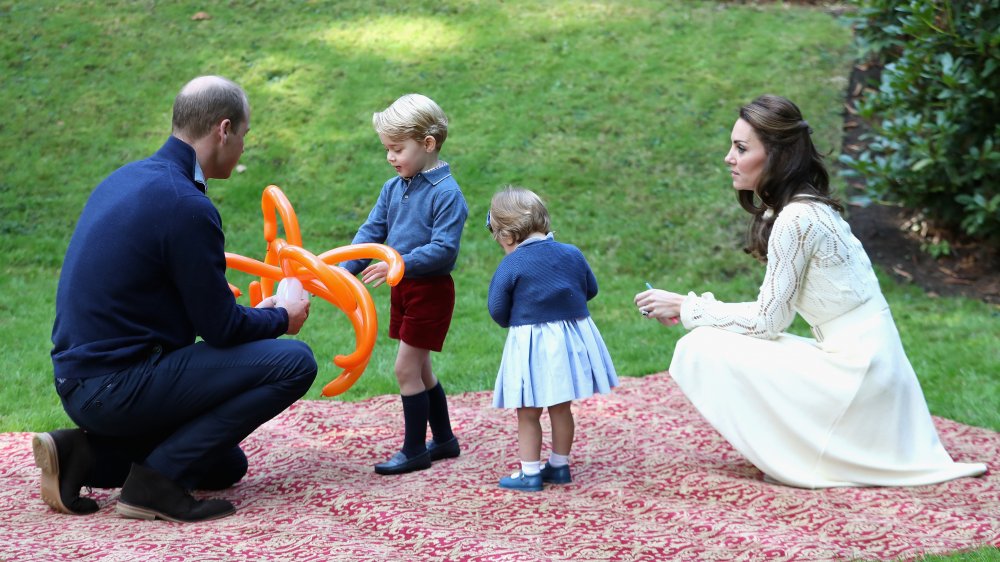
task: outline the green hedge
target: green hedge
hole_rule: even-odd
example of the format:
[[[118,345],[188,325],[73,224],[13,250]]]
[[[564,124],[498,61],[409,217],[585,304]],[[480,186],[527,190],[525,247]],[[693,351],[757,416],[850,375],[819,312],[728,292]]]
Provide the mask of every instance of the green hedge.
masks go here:
[[[865,93],[858,105],[859,114],[872,126],[866,149],[855,157],[843,156],[849,175],[861,176],[872,195],[904,204],[976,238],[996,245],[1000,240],[1000,74],[1000,0],[855,0],[858,9],[854,23],[856,40],[863,57],[883,66],[879,88]]]

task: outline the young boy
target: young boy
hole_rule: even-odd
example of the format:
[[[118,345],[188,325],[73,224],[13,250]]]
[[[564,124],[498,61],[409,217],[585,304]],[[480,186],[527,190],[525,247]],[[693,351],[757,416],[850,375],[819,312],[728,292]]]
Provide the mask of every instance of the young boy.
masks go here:
[[[383,185],[376,204],[351,243],[384,243],[399,252],[405,263],[404,279],[391,290],[389,336],[400,341],[395,364],[395,372],[400,388],[404,415],[405,431],[402,449],[386,461],[375,465],[375,473],[387,475],[400,474],[429,468],[432,461],[460,456],[460,448],[451,428],[445,393],[432,371],[430,351],[441,352],[454,310],[455,291],[451,273],[459,252],[460,239],[468,213],[468,207],[447,163],[439,160],[439,152],[447,136],[448,118],[436,103],[423,95],[409,94],[399,98],[386,109],[373,115],[373,125],[387,153],[387,159],[398,174]],[[388,267],[383,261],[369,265],[369,260],[354,260],[340,264],[374,288],[384,283]],[[433,439],[425,442],[428,423]]]

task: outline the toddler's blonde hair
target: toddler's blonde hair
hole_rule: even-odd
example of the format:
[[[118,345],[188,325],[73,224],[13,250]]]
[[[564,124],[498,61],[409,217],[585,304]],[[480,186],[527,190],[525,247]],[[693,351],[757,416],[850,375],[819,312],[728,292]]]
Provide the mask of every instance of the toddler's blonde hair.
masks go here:
[[[499,240],[501,236],[509,236],[514,244],[522,242],[531,234],[535,232],[548,233],[550,229],[550,217],[545,205],[541,198],[531,190],[521,187],[508,185],[492,197],[490,209],[490,225],[493,238]]]
[[[436,150],[440,150],[447,137],[448,129],[448,118],[438,104],[424,95],[412,93],[401,96],[383,111],[374,113],[372,120],[375,131],[380,134],[397,141],[412,139],[421,142],[427,136],[433,137],[436,142]]]

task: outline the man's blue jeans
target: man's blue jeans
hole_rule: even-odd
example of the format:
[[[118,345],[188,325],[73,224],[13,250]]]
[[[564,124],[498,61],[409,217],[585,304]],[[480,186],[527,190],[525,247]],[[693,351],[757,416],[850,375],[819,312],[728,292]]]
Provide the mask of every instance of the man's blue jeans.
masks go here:
[[[109,375],[85,379],[63,379],[55,383],[69,417],[86,431],[96,457],[96,466],[84,485],[95,487],[121,487],[133,462],[143,464],[188,489],[219,489],[233,484],[247,472],[247,460],[238,444],[259,426],[279,414],[308,391],[317,374],[317,363],[307,344],[291,339],[261,340],[227,348],[216,348],[202,342],[166,354],[156,345],[145,360],[131,367]]]

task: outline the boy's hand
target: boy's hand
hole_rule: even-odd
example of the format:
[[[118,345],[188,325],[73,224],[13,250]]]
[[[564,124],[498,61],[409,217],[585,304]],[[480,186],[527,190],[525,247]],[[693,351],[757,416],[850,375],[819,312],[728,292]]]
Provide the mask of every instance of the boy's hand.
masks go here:
[[[371,284],[371,288],[376,288],[385,282],[386,277],[388,270],[388,263],[379,261],[381,262],[372,263],[361,272],[361,279],[364,284]]]

